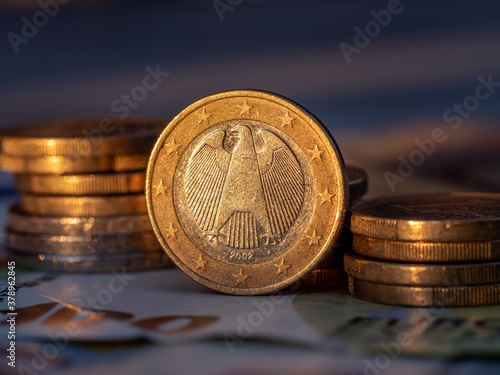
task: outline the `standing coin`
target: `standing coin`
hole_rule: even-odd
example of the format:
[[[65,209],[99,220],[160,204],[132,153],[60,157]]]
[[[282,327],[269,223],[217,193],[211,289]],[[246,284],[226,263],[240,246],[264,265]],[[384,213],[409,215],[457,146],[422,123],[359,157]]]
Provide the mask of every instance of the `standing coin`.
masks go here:
[[[152,225],[163,247],[178,266],[188,275],[200,283],[222,292],[234,294],[260,294],[273,292],[293,283],[314,269],[339,236],[347,209],[348,195],[344,164],[340,152],[322,124],[306,110],[289,100],[274,94],[258,91],[228,91],[205,98],[193,104],[180,113],[168,126],[157,141],[148,166],[146,185],[146,198]]]
[[[163,120],[155,120],[144,118],[129,119],[125,120],[104,118],[106,119],[87,119],[62,121],[47,123],[25,127],[18,127],[4,130],[0,132],[0,151],[8,155],[25,157],[50,156],[71,156],[90,157],[119,154],[134,153],[150,153],[156,139],[165,126],[167,122]]]
[[[360,202],[351,207],[351,228],[352,232],[366,236],[390,240],[449,242],[476,241],[486,241],[500,239],[500,194],[494,193],[453,193],[451,194],[420,195],[389,197]]]
[[[500,283],[500,262],[480,263],[450,264],[427,264],[405,263],[382,261],[368,258],[353,252],[344,254],[345,270],[352,277],[366,281],[377,283],[396,285],[421,286],[447,286],[455,284],[458,285],[470,285]]]
[[[113,216],[143,214],[147,212],[144,194],[115,195],[111,196],[78,196],[74,197],[62,196],[48,196],[40,195],[22,194],[20,198],[19,207],[25,212],[37,215],[54,216],[70,216],[81,217],[104,216]]]
[[[387,240],[369,237],[355,234],[353,237],[353,242],[352,246],[353,250],[363,255],[379,259],[403,262],[439,263],[454,262],[470,262],[500,260],[500,240],[484,241],[448,242],[397,241]]]
[[[145,186],[145,172],[117,173],[89,174],[77,175],[50,175],[24,174],[15,176],[15,184],[19,191],[35,194],[60,195],[101,195],[116,194],[143,193]]]
[[[468,286],[428,287],[400,286],[374,283],[353,278],[349,276],[349,292],[360,299],[371,302],[392,305],[422,307],[426,306],[445,307],[459,307],[489,305],[500,304],[500,283]]]

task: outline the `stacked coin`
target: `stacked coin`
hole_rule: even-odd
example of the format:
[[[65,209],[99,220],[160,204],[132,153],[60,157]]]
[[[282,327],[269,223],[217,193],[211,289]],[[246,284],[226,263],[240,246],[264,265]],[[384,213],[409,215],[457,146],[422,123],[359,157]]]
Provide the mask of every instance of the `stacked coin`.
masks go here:
[[[349,291],[361,299],[377,303],[412,306],[474,306],[500,303],[500,193],[454,193],[452,194],[422,195],[384,198],[361,202],[352,207],[351,229],[354,234],[353,243],[353,252],[345,255],[345,269],[349,276]]]
[[[22,266],[47,270],[81,272],[103,272],[118,269],[136,270],[167,265],[171,262],[156,239],[148,218],[144,192],[145,182],[145,171],[150,153],[157,138],[166,125],[167,121],[144,119],[118,120],[101,119],[86,119],[75,121],[65,121],[10,129],[0,133],[0,169],[16,174],[15,184],[20,193],[20,201],[10,209],[7,233],[8,255]]]
[[[353,236],[349,229],[348,223],[345,223],[344,228],[338,240],[327,255],[309,275],[300,280],[300,286],[306,288],[320,288],[346,284],[348,281],[348,274],[344,271],[343,260],[344,254],[352,248],[352,244]],[[349,185],[349,206],[353,205],[366,194],[368,186],[367,178],[367,174],[363,169],[348,165],[347,164],[346,168]],[[329,197],[327,194],[322,194],[321,199],[322,203],[326,203]]]

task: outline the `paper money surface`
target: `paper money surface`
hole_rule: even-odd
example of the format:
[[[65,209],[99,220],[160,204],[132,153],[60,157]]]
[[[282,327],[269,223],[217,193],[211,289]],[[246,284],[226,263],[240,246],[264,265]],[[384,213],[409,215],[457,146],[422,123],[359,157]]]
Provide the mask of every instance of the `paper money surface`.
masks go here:
[[[381,305],[362,301],[349,294],[345,286],[312,292],[288,291],[275,295],[252,297],[227,296],[212,292],[194,282],[176,269],[164,269],[155,271],[130,273],[120,272],[97,275],[70,275],[33,272],[19,277],[17,296],[17,334],[24,339],[45,339],[49,337],[67,336],[70,342],[95,341],[111,342],[143,338],[162,344],[178,344],[213,338],[224,340],[229,352],[235,352],[248,340],[267,340],[317,347],[327,347],[331,350],[358,353],[395,353],[415,356],[452,357],[459,355],[496,358],[500,356],[500,305],[471,308],[405,308]],[[3,284],[0,298],[4,300],[5,288]],[[6,315],[1,322],[5,325]]]
[[[465,309],[411,309],[379,305],[361,301],[349,295],[345,287],[310,292],[290,291],[275,296],[243,297],[221,295],[200,286],[174,268],[151,272],[117,273],[97,275],[65,275],[30,272],[19,277],[17,295],[17,355],[16,370],[2,364],[2,373],[9,374],[108,374],[165,373],[195,373],[214,374],[237,373],[304,374],[344,373],[349,374],[435,374],[451,371],[459,374],[471,371],[483,374],[496,374],[500,349],[499,306]],[[6,316],[2,313],[2,347],[8,344],[5,340]],[[4,298],[5,282],[0,295]]]

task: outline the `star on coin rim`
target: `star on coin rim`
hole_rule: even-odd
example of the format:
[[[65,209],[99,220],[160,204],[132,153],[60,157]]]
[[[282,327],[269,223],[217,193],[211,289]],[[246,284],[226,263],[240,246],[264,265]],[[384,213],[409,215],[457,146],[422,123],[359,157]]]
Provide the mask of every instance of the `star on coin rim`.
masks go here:
[[[330,250],[331,246],[337,239],[342,229],[349,199],[345,165],[337,146],[324,125],[306,110],[293,102],[276,94],[255,90],[236,90],[217,94],[201,99],[185,109],[170,122],[157,141],[148,165],[146,181],[146,198],[149,214],[153,228],[163,248],[182,271],[199,283],[221,292],[240,295],[253,295],[271,293],[292,284],[310,272]],[[166,155],[163,145],[174,138],[181,146],[179,150],[180,155],[197,135],[215,125],[224,122],[241,118],[242,107],[245,103],[253,108],[244,117],[262,122],[283,132],[296,142],[306,157],[310,161],[310,150],[321,150],[321,158],[310,163],[315,180],[327,181],[336,194],[332,199],[334,204],[319,205],[316,198],[312,219],[305,225],[301,236],[305,239],[295,243],[286,254],[286,265],[290,265],[285,272],[278,273],[276,263],[281,262],[281,257],[267,262],[251,265],[240,265],[229,263],[213,258],[195,246],[177,217],[184,212],[177,212],[173,201],[169,200],[160,206],[153,205],[157,199],[154,188],[160,177],[167,186],[172,187],[174,182],[175,166],[181,156],[176,153],[170,154],[168,161],[161,157]],[[210,269],[218,272],[200,272],[193,259],[198,259],[200,254],[212,265]],[[309,239],[306,235],[310,235],[314,230],[322,235],[319,246],[308,247]],[[296,126],[281,126],[284,112],[290,113]],[[171,223],[177,231],[176,238],[167,237],[166,229]],[[210,121],[199,122],[201,112],[210,114]],[[245,283],[236,283],[235,275],[240,275],[241,271],[245,277]],[[325,185],[315,185],[316,192],[323,192]]]

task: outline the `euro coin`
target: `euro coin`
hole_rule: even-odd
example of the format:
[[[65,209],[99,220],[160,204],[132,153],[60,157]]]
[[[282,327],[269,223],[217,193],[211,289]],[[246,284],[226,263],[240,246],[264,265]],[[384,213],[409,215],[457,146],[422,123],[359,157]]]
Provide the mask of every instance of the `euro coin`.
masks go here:
[[[17,206],[13,206],[10,211],[8,217],[8,227],[15,231],[36,234],[76,236],[98,236],[123,235],[153,231],[149,218],[146,214],[117,216],[99,217],[68,217],[46,216],[39,216],[25,213]]]
[[[494,193],[452,193],[450,194],[420,195],[381,198],[361,202],[351,207],[351,222],[350,226],[353,233],[360,234],[365,236],[390,240],[411,241],[446,242],[487,241],[500,239],[500,194]]]
[[[8,249],[9,258],[15,261],[16,265],[35,269],[60,272],[72,272],[91,273],[147,270],[155,268],[170,266],[173,264],[165,252],[144,252],[104,255],[66,256],[24,253],[12,249]]]
[[[117,173],[89,174],[75,175],[48,175],[24,174],[15,176],[15,184],[18,190],[29,193],[47,195],[105,195],[118,194],[143,193],[145,188],[145,172]]]
[[[147,212],[144,194],[115,195],[109,196],[56,196],[21,194],[19,204],[19,206],[24,212],[37,215],[56,216],[90,217],[99,216],[117,216],[124,215],[143,214]]]
[[[354,278],[362,280],[376,283],[396,285],[419,286],[439,286],[462,285],[470,285],[500,283],[500,262],[480,263],[448,264],[431,264],[401,263],[377,260],[365,257],[355,253],[351,252],[344,255],[345,267],[345,271]]]
[[[403,306],[426,307],[464,307],[500,304],[500,283],[468,286],[431,287],[400,286],[374,283],[353,278],[349,275],[349,290],[351,294],[360,299],[370,302],[382,304]]]
[[[316,269],[343,268],[343,261],[344,247],[341,243],[336,243],[333,247],[321,261],[317,266]]]
[[[321,288],[334,286],[347,284],[348,280],[346,272],[341,268],[334,268],[330,269],[317,269],[313,270],[310,274],[301,279],[298,284],[301,289],[317,288]]]
[[[405,262],[439,263],[456,262],[474,262],[500,260],[500,240],[482,241],[452,242],[434,242],[412,241],[399,241],[387,240],[369,237],[355,234],[353,237],[353,242],[352,246],[353,250],[365,256],[386,260]]]
[[[146,232],[138,234],[115,236],[66,236],[40,235],[17,232],[8,229],[7,234],[7,244],[9,248],[14,249],[18,251],[39,254],[46,254],[72,256],[83,255],[98,255],[122,253],[133,252],[148,252],[162,250],[153,232]]]
[[[307,111],[289,99],[262,91],[243,90],[225,92],[207,97],[191,105],[173,119],[157,141],[148,166],[146,184],[147,205],[153,228],[165,250],[182,271],[198,282],[221,292],[244,295],[271,293],[295,282],[313,270],[336,242],[342,229],[349,200],[345,168],[340,151],[322,123]]]
[[[4,154],[0,154],[0,170],[18,174],[76,174],[93,173],[118,172],[145,170],[149,159],[149,154],[145,153],[141,154],[120,154],[98,157],[94,157],[54,156],[23,157]]]
[[[58,121],[28,126],[19,126],[14,128],[2,130],[0,134],[0,149],[2,153],[14,156],[26,157],[51,156],[70,156],[89,157],[133,153],[150,153],[156,139],[165,126],[167,121],[144,118],[131,118],[126,120],[103,118],[97,119],[87,119]]]

